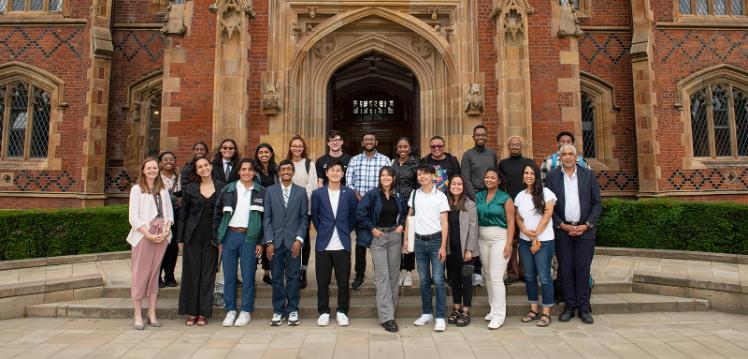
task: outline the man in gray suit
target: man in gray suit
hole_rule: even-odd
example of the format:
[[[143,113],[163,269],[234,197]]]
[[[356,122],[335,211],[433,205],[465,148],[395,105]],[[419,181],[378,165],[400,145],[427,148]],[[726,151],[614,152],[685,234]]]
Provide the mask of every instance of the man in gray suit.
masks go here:
[[[263,226],[267,257],[271,260],[272,282],[272,300],[274,312],[270,325],[276,326],[280,325],[286,316],[290,326],[297,326],[300,321],[298,313],[299,307],[299,280],[301,265],[301,249],[307,232],[308,222],[308,202],[305,188],[292,184],[292,178],[294,174],[294,163],[289,160],[282,160],[278,168],[280,182],[268,188],[265,195]]]

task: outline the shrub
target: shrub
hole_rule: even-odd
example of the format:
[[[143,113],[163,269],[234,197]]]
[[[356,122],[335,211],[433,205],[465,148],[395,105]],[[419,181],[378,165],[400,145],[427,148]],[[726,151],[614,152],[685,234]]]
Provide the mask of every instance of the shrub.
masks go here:
[[[110,206],[105,207],[86,209],[36,210],[14,210],[0,211],[0,260],[8,260],[30,258],[128,250],[130,247],[125,239],[130,229],[127,206]]]
[[[603,212],[598,225],[597,245],[601,246],[664,249],[713,252],[739,254],[748,254],[748,205],[725,202],[712,202],[680,201],[661,199],[632,201],[628,200],[603,200]]]

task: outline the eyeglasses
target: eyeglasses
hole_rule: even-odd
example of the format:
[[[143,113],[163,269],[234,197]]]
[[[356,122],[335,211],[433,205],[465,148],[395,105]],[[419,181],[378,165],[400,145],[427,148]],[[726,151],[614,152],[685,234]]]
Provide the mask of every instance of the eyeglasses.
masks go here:
[[[235,147],[222,146],[221,149],[224,150],[235,150]]]
[[[433,149],[439,149],[444,147],[444,145],[431,145],[430,148]]]
[[[337,139],[332,139],[328,141],[330,142],[342,142],[343,140],[339,138],[335,138]]]

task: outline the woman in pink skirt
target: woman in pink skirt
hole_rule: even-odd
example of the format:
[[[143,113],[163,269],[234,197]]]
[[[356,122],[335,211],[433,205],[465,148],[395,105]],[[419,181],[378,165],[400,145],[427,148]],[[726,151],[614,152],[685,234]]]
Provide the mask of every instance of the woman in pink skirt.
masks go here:
[[[172,237],[170,227],[174,220],[172,207],[168,190],[160,179],[158,162],[155,158],[149,157],[142,162],[137,184],[132,187],[129,199],[129,221],[132,227],[127,239],[132,248],[131,268],[132,272],[131,296],[133,300],[134,310],[134,329],[143,330],[144,326],[142,315],[142,299],[145,295],[149,298],[148,317],[149,324],[154,327],[161,326],[156,317],[156,308],[160,267],[166,248]]]

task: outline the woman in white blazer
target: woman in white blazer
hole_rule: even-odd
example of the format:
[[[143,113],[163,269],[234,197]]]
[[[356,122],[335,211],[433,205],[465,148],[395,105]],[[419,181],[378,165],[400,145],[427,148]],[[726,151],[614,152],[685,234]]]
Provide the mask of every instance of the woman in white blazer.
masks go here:
[[[158,291],[158,279],[161,262],[168,244],[172,236],[170,228],[174,220],[169,191],[163,184],[160,177],[158,163],[155,158],[149,157],[142,162],[137,184],[132,187],[129,199],[129,221],[132,227],[126,241],[132,246],[131,268],[132,272],[132,280],[131,295],[134,307],[134,328],[138,330],[145,329],[142,317],[142,299],[145,295],[149,298],[148,321],[151,326],[156,327],[161,326],[156,317],[156,307]]]

